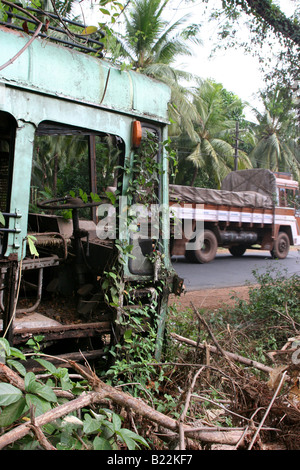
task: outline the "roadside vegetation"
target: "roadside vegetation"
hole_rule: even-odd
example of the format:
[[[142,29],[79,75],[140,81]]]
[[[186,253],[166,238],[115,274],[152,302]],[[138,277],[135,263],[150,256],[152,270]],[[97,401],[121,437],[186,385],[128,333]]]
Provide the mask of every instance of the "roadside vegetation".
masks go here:
[[[203,0],[203,15],[208,10],[208,20],[214,24],[217,48],[239,48],[246,54],[258,55],[265,78],[265,88],[257,91],[256,97],[261,103],[261,109],[257,110],[253,102],[245,103],[231,90],[224,88],[223,84],[201,77],[201,67],[197,76],[187,69],[179,68],[178,63],[193,55],[195,48],[203,48],[202,17],[193,19],[191,15],[180,15],[180,8],[172,21],[170,17],[178,7],[176,0],[132,0],[124,3],[113,0],[102,0],[93,6],[95,13],[101,12],[103,21],[94,26],[88,34],[96,35],[100,29],[105,31],[104,46],[104,59],[124,70],[130,70],[150,76],[167,84],[171,90],[169,139],[176,163],[176,171],[171,173],[171,182],[175,184],[218,188],[222,179],[237,166],[238,169],[251,168],[267,168],[273,171],[290,172],[296,180],[300,180],[299,139],[299,31],[299,8],[295,5],[294,15],[288,19],[272,1],[256,2],[237,2],[230,0],[214,7],[208,0]],[[50,143],[43,137],[39,143],[33,177],[35,182],[34,188],[53,196],[62,189],[61,178],[72,177],[78,184],[82,179],[82,157],[84,153],[84,143],[79,139],[69,142],[65,139],[59,139]],[[88,2],[32,0],[22,2],[22,7],[51,8],[60,15],[74,18]],[[0,18],[5,19],[12,2],[3,1],[0,6]],[[240,24],[249,34],[248,41],[243,41],[239,36]],[[54,175],[55,187],[49,187],[47,179],[50,173]],[[245,117],[250,108],[256,116],[251,121]],[[186,0],[186,5],[192,10],[195,0]],[[81,155],[74,167],[74,153]],[[75,26],[68,31],[69,35],[77,31]],[[235,155],[238,143],[238,157],[236,162]],[[78,4],[85,4],[74,10]],[[28,23],[27,28],[34,28]]]
[[[224,448],[237,449],[300,449],[300,394],[299,390],[300,334],[300,279],[296,276],[289,278],[286,273],[267,273],[263,275],[256,273],[257,285],[249,287],[249,301],[236,299],[233,307],[223,307],[213,311],[200,309],[192,305],[186,309],[170,305],[164,348],[163,363],[154,362],[155,335],[150,325],[146,336],[140,334],[148,314],[143,308],[123,325],[123,341],[106,353],[112,355],[111,367],[104,372],[97,364],[78,365],[67,358],[63,364],[55,365],[41,352],[42,336],[31,339],[27,345],[31,352],[11,347],[5,338],[0,338],[0,449],[26,450],[31,449],[67,450],[206,449]],[[169,146],[172,153],[172,183],[218,188],[222,178],[234,168],[234,151],[236,143],[236,123],[239,122],[239,168],[262,167],[275,171],[291,172],[299,181],[299,102],[293,100],[294,92],[290,85],[299,78],[299,11],[295,8],[294,17],[289,21],[282,16],[272,1],[252,2],[224,1],[214,18],[226,16],[219,40],[237,41],[234,36],[235,26],[244,12],[252,20],[251,44],[260,45],[271,38],[272,30],[277,37],[284,32],[278,57],[280,66],[268,78],[268,87],[260,93],[263,100],[264,110],[258,113],[256,124],[245,119],[246,105],[233,93],[212,80],[203,80],[175,67],[177,57],[190,54],[192,42],[201,47],[201,26],[182,18],[170,24],[162,18],[167,1],[137,0],[124,4],[111,0],[103,0],[98,4],[108,22],[102,26],[106,31],[106,59],[139,73],[145,73],[168,84],[171,90]],[[50,197],[65,191],[64,182],[71,180],[74,189],[83,189],[86,179],[84,160],[87,143],[77,139],[71,143],[62,138],[50,142],[41,137],[36,152],[32,201],[35,205],[36,193],[43,191]],[[113,171],[116,159],[109,142],[97,142],[97,150],[106,156],[101,165],[114,181]],[[50,1],[61,14],[71,15],[73,2]],[[119,35],[113,28],[121,15],[125,17],[126,34]],[[0,16],[6,19],[11,2],[1,2]],[[55,175],[53,187],[48,184],[51,175]],[[116,273],[109,271],[108,276],[116,280]],[[118,287],[116,283],[114,294],[117,299]],[[46,2],[37,2],[40,7]]]
[[[236,298],[232,307],[223,307],[210,311],[192,307],[180,309],[175,305],[170,306],[163,362],[153,362],[153,340],[151,333],[140,342],[140,333],[131,329],[125,333],[123,343],[118,346],[122,353],[105,374],[94,364],[79,365],[69,360],[62,366],[56,368],[40,350],[41,337],[30,341],[31,353],[24,355],[22,351],[9,346],[5,339],[1,339],[0,386],[0,448],[7,449],[95,450],[100,449],[130,450],[203,449],[298,449],[300,440],[299,382],[300,314],[300,280],[298,276],[287,278],[285,273],[256,274],[257,285],[249,287],[249,301]],[[29,364],[33,371],[27,372]]]

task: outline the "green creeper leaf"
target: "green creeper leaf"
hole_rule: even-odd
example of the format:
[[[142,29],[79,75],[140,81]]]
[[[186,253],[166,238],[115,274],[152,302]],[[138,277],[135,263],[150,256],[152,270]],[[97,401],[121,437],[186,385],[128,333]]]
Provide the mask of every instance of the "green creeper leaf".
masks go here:
[[[114,205],[116,202],[116,197],[114,193],[109,191],[106,191],[105,193],[106,195],[109,199],[112,205]]]
[[[118,415],[114,413],[112,417],[113,418],[112,421],[114,429],[116,432],[120,430],[121,428],[122,423],[121,419]]]
[[[138,444],[139,443],[149,448],[149,446],[145,439],[130,430],[126,429],[121,429],[121,430],[117,432],[117,433],[125,443],[127,446],[129,450],[133,450],[137,447],[139,447]]]
[[[27,393],[25,397],[27,406],[29,407],[33,406],[35,410],[34,411],[35,416],[39,416],[39,415],[43,414],[51,409],[51,405],[48,401],[44,400],[36,395],[31,394]]]
[[[57,402],[57,398],[51,387],[36,382],[35,387],[35,393],[40,397],[50,402]]]
[[[24,379],[25,390],[29,392],[30,392],[30,390],[31,384],[35,382],[36,380],[35,376],[33,372],[28,372],[30,373],[27,373]]]
[[[10,356],[23,360],[26,360],[26,356],[18,349],[13,347],[10,347]]]
[[[126,330],[124,334],[124,339],[126,342],[130,342],[130,340],[132,336],[132,329],[128,329],[130,330]]]
[[[6,356],[10,356],[10,351],[11,351],[9,343],[6,338],[0,338],[0,357],[4,357],[5,358]]]
[[[62,390],[66,391],[72,389],[74,385],[72,382],[72,381],[69,376],[69,373],[67,369],[62,368],[60,369],[58,374],[55,374],[55,377],[59,378],[62,389]]]
[[[112,448],[108,440],[98,436],[96,436],[93,442],[93,446],[94,450],[112,450]]]
[[[100,9],[100,10],[103,14],[108,15],[110,15],[110,13],[107,9],[101,8]]]
[[[34,241],[35,243],[36,239],[34,236],[29,236],[28,234],[27,239],[29,248],[31,255],[39,257],[39,254],[37,250]]]
[[[22,414],[26,405],[26,400],[22,397],[17,401],[3,408],[0,415],[0,427],[4,427],[9,426],[17,420]]]
[[[123,11],[124,6],[125,5],[123,5],[119,2],[113,2],[114,4],[115,5],[119,7],[121,11],[122,9]]]
[[[79,34],[84,35],[89,35],[94,33],[97,32],[98,28],[95,26],[88,26]]]
[[[131,437],[127,436],[126,435],[123,431],[126,431],[124,430],[120,430],[122,431],[118,431],[117,434],[126,445],[129,451],[130,450],[135,450],[136,448],[136,444],[134,440]]]
[[[100,202],[101,200],[98,194],[91,192],[90,195],[93,202]]]
[[[110,422],[105,420],[103,423],[104,426],[102,432],[102,436],[108,440],[109,439],[114,436],[115,432],[114,425],[113,427],[113,423]]]
[[[18,372],[20,375],[25,376],[27,372],[26,371],[25,367],[20,362],[13,360],[9,359],[7,362],[7,363],[10,367],[14,367]]]
[[[83,430],[85,434],[91,434],[99,431],[101,427],[104,417],[101,418],[103,419],[95,419],[91,417],[91,416],[87,414],[85,417],[83,424]]]
[[[42,384],[36,381],[35,375],[31,372],[29,372],[25,377],[24,381],[25,385],[25,390],[29,393],[35,394],[47,401],[52,402],[57,402],[57,398],[51,387]]]
[[[22,396],[22,392],[17,388],[10,384],[4,383],[0,383],[0,406],[7,406],[18,401]]]
[[[35,361],[39,363],[41,365],[48,371],[52,374],[55,374],[57,371],[57,369],[51,362],[41,358],[35,358]]]

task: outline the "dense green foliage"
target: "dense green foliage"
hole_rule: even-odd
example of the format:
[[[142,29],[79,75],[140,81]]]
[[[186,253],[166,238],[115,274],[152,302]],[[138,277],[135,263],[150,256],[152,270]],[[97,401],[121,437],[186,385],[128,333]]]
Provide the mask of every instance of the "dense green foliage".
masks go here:
[[[264,272],[254,271],[255,283],[249,287],[249,300],[242,300],[233,295],[234,307],[224,306],[209,313],[208,322],[218,341],[224,349],[268,364],[267,351],[281,349],[290,337],[297,335],[300,325],[300,281],[299,276],[288,277],[287,273],[271,268]],[[172,319],[183,336],[199,341],[199,334],[193,325],[191,320],[194,316],[194,312],[188,308],[184,314]],[[201,342],[209,338],[208,332],[203,330],[200,338]]]
[[[129,68],[151,76],[168,84],[173,92],[169,110],[170,122],[169,135],[172,140],[172,148],[177,156],[179,170],[173,183],[218,187],[224,176],[235,168],[234,155],[236,142],[235,127],[239,122],[239,133],[238,168],[263,167],[276,171],[292,172],[294,178],[299,179],[299,126],[297,112],[297,101],[293,100],[295,93],[291,86],[299,77],[299,13],[296,5],[293,17],[285,16],[273,1],[267,0],[263,2],[227,0],[214,7],[208,0],[203,0],[203,11],[209,9],[211,19],[218,29],[219,38],[218,47],[242,47],[247,52],[254,51],[261,61],[266,78],[266,90],[256,92],[261,95],[264,110],[257,113],[257,122],[247,122],[244,117],[246,104],[219,84],[192,76],[188,70],[179,70],[175,65],[179,58],[191,55],[193,43],[201,48],[201,22],[192,22],[189,14],[170,21],[166,14],[179,6],[170,0],[137,0],[123,3],[113,0],[101,0],[99,7],[104,19],[100,26],[106,31],[105,46],[106,59],[117,63],[123,68]],[[63,191],[62,179],[71,178],[76,186],[83,188],[83,152],[80,148],[80,139],[67,146],[58,140],[49,144],[45,140],[35,162],[33,186],[49,190],[53,194]],[[49,5],[62,15],[72,16],[74,1],[58,2],[50,0]],[[249,29],[249,42],[245,42],[239,37],[237,24]],[[278,66],[267,71],[274,50],[278,61]],[[55,174],[54,188],[49,187],[46,180],[50,171]],[[23,7],[32,3],[39,8],[46,8],[46,2],[23,2]],[[194,0],[189,0],[187,5],[192,11]],[[6,11],[9,5],[2,5],[2,11]],[[113,157],[108,165],[116,163]]]
[[[34,416],[35,418],[66,402],[66,398],[59,398],[54,391],[60,390],[68,393],[71,397],[75,398],[91,389],[84,380],[73,379],[67,368],[57,368],[42,355],[33,349],[38,349],[38,342],[33,340],[29,341],[28,345],[33,347],[31,356],[45,371],[41,378],[32,372],[26,372],[26,356],[20,350],[10,347],[6,339],[0,337],[0,350],[2,362],[6,362],[8,366],[17,371],[24,384],[24,390],[5,382],[0,382],[0,426],[2,430],[2,435],[14,425],[29,421]],[[83,410],[83,414],[79,417],[76,412],[71,413],[44,426],[43,431],[47,437],[50,445],[59,450],[117,450],[123,447],[132,450],[142,447],[147,448],[148,444],[142,437],[124,427],[120,416],[107,407],[94,407]],[[34,435],[29,434],[8,447],[15,450],[29,450],[40,449],[41,445]],[[35,339],[41,341],[42,337]]]
[[[173,64],[178,56],[191,54],[186,40],[196,40],[200,48],[201,28],[197,25],[186,24],[186,18],[182,18],[172,24],[165,20],[164,14],[169,2],[143,0],[134,2],[129,5],[125,25],[126,34],[120,39],[121,48],[118,54],[136,70],[153,76],[169,84],[172,90],[172,100],[170,106],[170,114],[171,124],[169,134],[172,140],[172,147],[176,152],[180,169],[175,182],[181,184],[219,186],[222,179],[235,168],[234,157],[236,121],[239,121],[239,134],[238,169],[264,166],[274,171],[291,172],[295,178],[299,180],[299,161],[298,124],[295,104],[292,99],[292,93],[287,84],[268,88],[262,95],[265,111],[257,115],[258,124],[247,122],[243,116],[246,104],[223,88],[221,84],[205,81],[174,68]],[[267,38],[263,31],[265,24],[280,37],[295,41],[298,24],[295,16],[295,34],[285,34],[280,26],[286,22],[292,29],[292,22],[281,14],[279,9],[268,0],[265,5],[257,5],[257,2],[241,2],[229,1],[223,3],[222,8],[214,13],[215,17],[226,15],[229,20],[228,34],[232,34],[235,22],[245,13],[255,18],[255,25],[252,29],[253,41],[266,42]],[[290,68],[290,76],[295,76],[292,59],[284,65]],[[180,27],[185,28],[183,33],[172,36]],[[262,132],[262,125],[268,118],[270,122]],[[223,36],[223,41],[219,44],[225,44],[227,35]]]
[[[148,404],[161,412],[178,419],[184,406],[181,395],[187,386],[187,375],[181,367],[177,370],[176,365],[190,367],[194,363],[196,368],[202,360],[199,354],[189,347],[172,341],[169,334],[173,332],[196,341],[212,343],[208,329],[201,328],[193,310],[170,306],[164,363],[158,364],[152,360],[153,334],[144,335],[141,342],[141,331],[146,312],[141,306],[140,313],[125,325],[124,343],[115,346],[123,350],[123,360],[119,360],[103,379],[135,397],[143,398]],[[255,272],[257,284],[250,287],[248,302],[235,297],[234,307],[225,307],[211,311],[201,311],[217,341],[225,349],[269,365],[268,351],[281,348],[300,328],[300,285],[298,276],[287,278],[285,274],[273,271],[262,274]],[[41,336],[28,341],[26,353],[10,346],[5,339],[0,339],[0,361],[17,374],[24,387],[2,382],[0,386],[0,413],[1,438],[11,429],[61,405],[92,390],[85,380],[73,375],[67,368],[56,367],[40,351]],[[121,414],[117,406],[94,405],[83,409],[81,414],[73,412],[42,427],[42,431],[49,445],[61,450],[152,449],[157,449],[158,443],[147,437],[145,430],[150,428],[137,419],[135,429],[131,430],[131,422]],[[216,377],[209,387],[202,391],[203,406],[191,408],[191,419],[202,419],[210,410],[214,412],[216,404],[230,384],[229,380],[219,381],[217,375],[223,371],[220,357],[210,371],[215,371]],[[34,434],[30,433],[7,448],[19,450],[40,449],[43,445]],[[26,363],[30,358],[43,369],[37,374],[25,371]],[[216,417],[218,425],[232,426],[230,415]],[[249,368],[245,368],[245,374],[249,374]],[[130,367],[127,358],[130,353]]]

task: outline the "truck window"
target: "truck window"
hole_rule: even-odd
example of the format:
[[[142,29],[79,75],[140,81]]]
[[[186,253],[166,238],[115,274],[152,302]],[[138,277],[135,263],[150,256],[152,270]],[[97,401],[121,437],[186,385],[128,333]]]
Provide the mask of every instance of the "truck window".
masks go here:
[[[294,189],[286,189],[286,193],[287,205],[289,207],[294,208],[296,204],[296,193]]]
[[[285,188],[279,188],[279,206],[284,207],[286,207],[287,203],[286,202],[286,192]]]

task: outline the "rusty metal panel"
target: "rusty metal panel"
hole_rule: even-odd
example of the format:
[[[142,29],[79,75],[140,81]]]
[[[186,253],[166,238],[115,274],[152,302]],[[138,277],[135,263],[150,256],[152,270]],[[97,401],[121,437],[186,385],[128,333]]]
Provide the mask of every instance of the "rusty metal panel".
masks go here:
[[[155,81],[144,75],[131,71],[123,71],[100,59],[50,43],[42,39],[36,39],[14,62],[0,71],[0,80],[15,86],[21,86],[35,91],[95,105],[121,112],[140,115],[145,115],[166,121],[168,120],[168,110],[166,105],[170,98],[170,90],[165,84]],[[0,41],[1,45],[0,58],[0,65],[5,63],[22,49],[28,41],[28,37],[25,33],[10,31],[6,28],[0,26]]]

